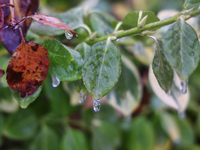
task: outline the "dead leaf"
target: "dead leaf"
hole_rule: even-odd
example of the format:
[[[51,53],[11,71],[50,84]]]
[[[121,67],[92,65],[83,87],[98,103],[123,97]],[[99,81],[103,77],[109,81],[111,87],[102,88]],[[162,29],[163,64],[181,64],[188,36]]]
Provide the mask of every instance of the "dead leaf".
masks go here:
[[[4,74],[5,73],[3,69],[0,68],[0,79]]]
[[[51,26],[63,29],[68,31],[73,34],[73,35],[77,37],[77,35],[72,29],[67,26],[60,20],[54,17],[48,16],[41,14],[34,14],[36,15],[32,15],[31,18],[39,23],[47,26]]]
[[[33,94],[43,82],[46,78],[49,66],[49,62],[48,53],[47,49],[40,45],[36,43],[30,42],[26,42],[24,39],[19,46],[17,48],[13,54],[13,58],[10,61],[7,70],[7,81],[11,89],[13,90],[21,93],[20,97],[26,97]]]
[[[14,0],[14,2],[15,20],[18,21],[22,19],[23,17],[27,16],[32,15],[37,11],[39,4],[39,0]],[[2,43],[9,52],[12,55],[15,50],[20,44],[22,39],[21,38],[20,34],[19,29],[17,29],[14,31],[10,28],[8,28],[0,32],[0,39]],[[10,22],[10,12],[9,7],[4,7],[0,9],[2,9],[4,13],[4,21],[3,28],[6,26],[8,26]],[[31,22],[31,19],[27,19],[27,20],[19,25],[22,29],[24,35],[26,35],[26,34]],[[0,0],[0,5],[6,4],[9,3],[9,0]]]

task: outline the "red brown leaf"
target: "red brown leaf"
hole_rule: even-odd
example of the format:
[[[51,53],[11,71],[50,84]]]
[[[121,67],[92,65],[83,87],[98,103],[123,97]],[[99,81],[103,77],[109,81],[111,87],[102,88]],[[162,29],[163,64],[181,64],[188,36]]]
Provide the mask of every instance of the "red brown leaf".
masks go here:
[[[4,13],[2,8],[0,8],[0,30],[3,26],[4,22]]]
[[[0,68],[0,79],[4,74],[5,73],[3,69]]]
[[[77,35],[72,29],[67,26],[60,20],[54,17],[48,16],[41,14],[34,14],[36,15],[32,15],[32,19],[36,21],[41,24],[48,26],[51,26],[63,29],[68,31],[73,34],[73,35],[77,37]]]
[[[23,17],[35,14],[36,10],[37,11],[39,4],[39,0],[14,0],[14,4],[15,20],[18,21],[22,19]],[[13,53],[15,50],[20,44],[22,39],[21,38],[19,30],[20,29],[16,29],[14,32],[11,28],[8,28],[0,32],[0,39],[3,44],[10,54],[14,54]],[[3,28],[6,26],[8,26],[10,22],[10,12],[9,7],[3,7],[4,17],[4,23]],[[19,25],[21,27],[24,34],[25,36],[26,34],[31,22],[31,19],[27,19],[27,20]],[[9,0],[0,0],[0,5],[9,3]]]
[[[7,70],[7,81],[11,89],[13,90],[21,93],[20,97],[26,97],[33,94],[43,82],[46,78],[49,66],[49,62],[48,53],[47,49],[40,45],[36,43],[30,42],[26,42],[23,40],[13,54],[13,58],[10,61]]]

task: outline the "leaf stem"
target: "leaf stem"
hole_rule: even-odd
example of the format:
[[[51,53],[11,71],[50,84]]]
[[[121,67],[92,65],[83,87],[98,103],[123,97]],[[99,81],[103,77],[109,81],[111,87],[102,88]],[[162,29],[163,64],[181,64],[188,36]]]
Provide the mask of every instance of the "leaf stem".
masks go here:
[[[11,19],[11,25],[14,25],[15,23],[15,17],[14,12],[14,8],[15,7],[10,7]],[[14,6],[14,0],[10,0],[10,5],[13,5]]]
[[[188,20],[190,18],[200,14],[200,9],[196,9],[198,10],[190,11],[183,11],[176,15],[172,17],[159,21],[151,23],[148,24],[141,28],[137,28],[137,27],[126,30],[124,30],[120,32],[114,32],[110,34],[97,38],[92,40],[89,38],[86,39],[85,42],[91,45],[95,44],[96,43],[101,41],[105,41],[108,37],[112,36],[116,36],[114,37],[118,38],[124,37],[128,36],[132,36],[139,35],[141,34],[141,32],[148,30],[154,30],[161,27],[171,24],[177,21],[178,18],[183,15],[188,17],[185,17],[185,20]]]

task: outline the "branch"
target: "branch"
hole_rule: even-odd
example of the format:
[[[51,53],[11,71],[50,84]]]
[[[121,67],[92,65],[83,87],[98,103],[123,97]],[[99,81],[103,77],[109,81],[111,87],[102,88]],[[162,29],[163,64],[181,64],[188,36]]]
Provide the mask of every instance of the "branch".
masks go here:
[[[15,18],[14,11],[14,7],[10,7],[11,19],[11,25],[14,25],[15,23],[15,19],[14,16]],[[10,5],[14,6],[14,0],[10,0]]]
[[[185,20],[191,19],[190,18],[200,14],[200,9],[194,10],[193,9],[189,10],[183,11],[176,15],[172,17],[159,21],[151,23],[148,24],[141,28],[137,28],[137,27],[129,29],[130,30],[124,30],[120,32],[119,31],[117,32],[112,33],[105,36],[99,37],[101,38],[97,38],[93,40],[87,38],[85,42],[91,45],[92,45],[98,42],[106,40],[107,38],[111,36],[115,36],[117,38],[115,39],[123,37],[130,36],[140,35],[141,33],[142,32],[146,30],[154,30],[161,27],[171,24],[177,21],[177,20],[181,15],[185,15]]]

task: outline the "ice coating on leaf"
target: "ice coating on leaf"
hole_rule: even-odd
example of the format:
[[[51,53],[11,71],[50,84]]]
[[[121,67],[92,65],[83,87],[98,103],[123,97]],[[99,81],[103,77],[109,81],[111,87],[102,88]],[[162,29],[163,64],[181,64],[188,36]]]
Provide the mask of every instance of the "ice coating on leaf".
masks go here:
[[[0,68],[0,79],[4,74],[5,73],[3,69]]]
[[[60,82],[61,81],[57,78],[59,77],[56,77],[52,76],[52,86],[55,87],[59,86]]]
[[[86,94],[80,94],[80,96],[79,103],[82,104],[85,102],[86,98]]]
[[[54,17],[47,16],[42,14],[34,14],[36,15],[32,15],[31,18],[39,23],[47,26],[51,26],[59,28],[66,30],[72,34],[77,37],[77,35],[72,29],[67,26],[60,20]]]
[[[184,82],[181,82],[180,85],[180,91],[182,94],[186,94],[187,92],[187,88],[188,80]]]
[[[18,47],[13,54],[13,58],[10,61],[7,70],[7,81],[9,85],[10,88],[15,91],[21,93],[20,97],[26,97],[33,94],[43,82],[46,78],[49,66],[49,61],[47,49],[42,46],[38,44],[32,42],[28,42],[22,41],[22,42]]]
[[[96,112],[100,111],[100,99],[94,99],[93,102],[93,110]]]

